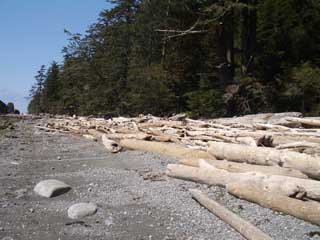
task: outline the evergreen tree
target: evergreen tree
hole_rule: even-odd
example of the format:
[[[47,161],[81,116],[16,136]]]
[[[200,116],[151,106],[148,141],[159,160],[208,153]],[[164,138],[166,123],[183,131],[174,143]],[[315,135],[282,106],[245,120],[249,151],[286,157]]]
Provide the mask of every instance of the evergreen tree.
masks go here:
[[[42,65],[39,70],[37,75],[35,77],[36,82],[32,87],[29,95],[32,99],[30,103],[29,102],[28,111],[29,113],[36,114],[43,113],[44,111],[44,107],[43,98],[42,94],[43,94],[44,83],[46,78],[46,73],[45,75],[46,69],[45,65]]]
[[[59,66],[56,62],[52,62],[52,63],[48,70],[46,74],[46,78],[44,82],[42,98],[43,98],[43,111],[46,112],[53,113],[57,113],[58,103],[60,98],[59,93],[59,76],[60,70]]]
[[[314,114],[319,113],[319,86],[320,46],[320,2],[313,0],[300,1],[296,0],[219,0],[213,1],[181,0],[111,0],[112,8],[101,12],[98,20],[92,24],[84,35],[67,32],[69,39],[68,45],[63,49],[64,59],[61,65],[53,62],[46,73],[44,66],[40,70],[30,94],[32,98],[28,109],[32,113],[44,112],[85,115],[136,115],[142,113],[165,115],[181,112],[186,112],[195,117],[204,117],[229,116],[268,111],[282,111],[291,110]]]

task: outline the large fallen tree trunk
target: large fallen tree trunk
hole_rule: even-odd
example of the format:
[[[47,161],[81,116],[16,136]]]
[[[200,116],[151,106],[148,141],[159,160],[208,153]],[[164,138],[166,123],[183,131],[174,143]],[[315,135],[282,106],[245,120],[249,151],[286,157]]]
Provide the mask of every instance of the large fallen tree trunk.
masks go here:
[[[276,175],[294,177],[307,179],[308,177],[306,175],[299,171],[294,169],[288,168],[284,168],[276,166],[268,166],[256,165],[226,161],[216,160],[206,160],[207,162],[217,168],[226,170],[230,172],[240,173],[251,172],[259,172],[268,175]],[[199,167],[199,165],[200,159],[182,159],[181,158],[180,163],[188,166]]]
[[[271,148],[255,147],[235,144],[216,142],[212,142],[209,147],[208,152],[214,156],[219,159],[224,159],[229,161],[242,162],[259,165],[264,165],[268,166],[277,165],[277,166],[291,168],[299,170],[309,176],[313,178],[320,179],[320,158],[313,157],[309,155],[301,153],[294,152],[283,150],[278,150]]]
[[[254,186],[246,184],[238,183],[227,184],[227,189],[229,193],[235,196],[260,205],[267,208],[287,214],[291,215],[298,218],[320,226],[320,204],[316,202],[307,202],[291,198],[263,190]]]
[[[231,173],[225,170],[216,168],[208,163],[204,160],[200,160],[200,168],[174,164],[169,164],[167,167],[167,175],[171,177],[202,183],[210,185],[215,185],[224,187],[228,184],[235,182],[242,182],[251,184],[257,187],[271,192],[275,192],[283,195],[298,198],[312,199],[320,201],[320,182],[315,180],[295,178],[283,176],[271,175],[265,175],[257,172],[239,173]]]
[[[228,224],[242,235],[249,240],[270,240],[273,239],[258,228],[249,222],[243,219],[234,213],[230,211],[213,200],[208,197],[199,190],[195,189],[191,189],[190,192],[193,198],[215,215]]]
[[[204,151],[189,149],[181,146],[159,142],[155,142],[138,140],[129,140],[125,139],[127,140],[121,140],[119,145],[125,148],[136,150],[140,150],[149,152],[153,152],[170,156],[180,158],[198,158],[211,159],[215,159],[213,156],[208,153]]]
[[[287,117],[286,120],[290,122],[297,123],[299,123],[303,125],[304,126],[320,128],[320,120],[315,119],[301,118],[291,117]]]

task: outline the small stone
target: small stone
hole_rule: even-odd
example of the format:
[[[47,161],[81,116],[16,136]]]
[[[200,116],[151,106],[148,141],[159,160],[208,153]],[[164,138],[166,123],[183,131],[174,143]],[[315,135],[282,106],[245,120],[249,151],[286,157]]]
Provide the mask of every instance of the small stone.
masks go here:
[[[79,203],[72,205],[68,210],[68,217],[72,219],[80,219],[88,216],[93,215],[97,212],[97,205],[93,203]]]
[[[59,160],[61,160],[61,157],[59,156],[56,158]]]
[[[49,198],[57,196],[63,194],[67,192],[71,189],[71,187],[63,182],[53,179],[48,179],[50,180],[45,180],[40,182],[36,185],[34,189],[35,193],[41,196]]]
[[[24,189],[20,189],[15,191],[16,197],[16,199],[19,199],[25,196],[28,191],[26,188],[22,188]]]
[[[110,217],[106,219],[105,220],[104,222],[106,226],[111,226],[113,223],[113,219]]]

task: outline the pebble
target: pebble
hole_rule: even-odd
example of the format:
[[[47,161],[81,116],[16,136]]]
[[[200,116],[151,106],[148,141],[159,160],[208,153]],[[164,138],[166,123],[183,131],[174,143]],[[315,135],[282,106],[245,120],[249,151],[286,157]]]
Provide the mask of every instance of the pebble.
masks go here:
[[[35,193],[41,196],[49,198],[57,196],[65,193],[69,191],[71,188],[70,186],[61,181],[53,179],[48,179],[50,180],[45,180],[38,183],[34,188]]]
[[[68,210],[68,217],[72,219],[80,219],[88,216],[93,215],[97,212],[97,205],[93,203],[79,203],[72,205]]]
[[[105,220],[104,222],[106,226],[111,226],[113,223],[113,219],[110,217],[106,219]]]

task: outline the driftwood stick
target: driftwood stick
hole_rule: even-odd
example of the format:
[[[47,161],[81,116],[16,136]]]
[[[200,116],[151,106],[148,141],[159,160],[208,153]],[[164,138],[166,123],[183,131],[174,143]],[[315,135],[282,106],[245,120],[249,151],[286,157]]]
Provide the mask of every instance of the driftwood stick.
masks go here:
[[[276,147],[276,149],[280,149],[278,150],[285,149],[295,149],[297,148],[302,149],[311,148],[315,148],[319,146],[319,144],[314,143],[310,142],[303,141],[299,142],[293,142],[285,144],[281,144]]]
[[[189,189],[190,193],[191,193],[193,198],[215,215],[218,217],[237,231],[248,240],[270,240],[273,239],[261,230],[249,222],[243,219],[234,213],[230,211],[213,200],[204,194],[200,190],[194,189]]]
[[[110,139],[132,139],[147,140],[151,140],[152,138],[152,136],[144,133],[135,132],[137,133],[114,133],[106,134],[106,137]]]
[[[276,211],[282,212],[289,215],[293,216],[316,225],[320,226],[320,204],[316,202],[307,202],[295,199],[277,194],[270,192],[265,191],[261,189],[251,185],[239,183],[233,183],[227,185],[227,189],[229,193],[241,199],[244,199],[251,202],[256,203],[263,207],[269,208]]]
[[[34,126],[37,128],[44,131],[51,132],[55,132],[66,133],[70,133],[70,131],[67,131],[58,129],[50,128],[42,126]]]

